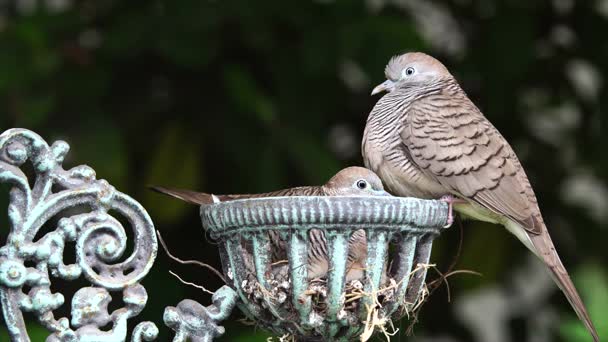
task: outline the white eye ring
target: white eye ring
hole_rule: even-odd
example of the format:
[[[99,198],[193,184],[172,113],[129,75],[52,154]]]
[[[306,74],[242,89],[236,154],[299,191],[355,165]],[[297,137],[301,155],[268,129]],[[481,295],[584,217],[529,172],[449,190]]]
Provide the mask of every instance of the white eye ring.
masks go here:
[[[407,77],[412,75],[417,71],[412,67],[408,67],[402,71],[402,77]]]
[[[367,188],[368,186],[368,182],[365,180],[363,179],[359,179],[355,184],[358,189],[363,190]]]

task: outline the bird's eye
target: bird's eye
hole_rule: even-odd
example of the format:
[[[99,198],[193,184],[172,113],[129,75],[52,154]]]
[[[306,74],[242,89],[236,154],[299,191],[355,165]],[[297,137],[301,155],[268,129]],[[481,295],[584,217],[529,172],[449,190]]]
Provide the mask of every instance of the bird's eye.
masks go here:
[[[405,76],[410,76],[414,74],[415,73],[415,69],[413,67],[409,67],[407,68],[401,73]]]
[[[357,188],[363,190],[367,188],[368,186],[368,185],[367,181],[363,180],[358,180],[356,183]]]

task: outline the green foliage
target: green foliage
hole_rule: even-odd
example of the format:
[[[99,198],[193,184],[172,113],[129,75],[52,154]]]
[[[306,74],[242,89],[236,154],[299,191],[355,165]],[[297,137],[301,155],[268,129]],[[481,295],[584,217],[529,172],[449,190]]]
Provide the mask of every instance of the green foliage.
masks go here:
[[[276,109],[274,108],[273,103],[267,96],[261,93],[260,89],[256,84],[251,74],[236,65],[231,65],[226,67],[225,74],[223,78],[225,82],[225,93],[233,98],[229,98],[239,111],[245,113],[252,111],[256,120],[268,125],[277,119]]]
[[[587,305],[591,318],[593,319],[600,338],[608,335],[608,320],[604,319],[608,316],[608,273],[605,267],[595,264],[589,264],[579,269],[574,275],[574,279],[580,288],[581,296]],[[569,314],[560,327],[560,333],[566,341],[588,341],[589,339],[587,331],[575,315]]]
[[[163,133],[164,135],[159,141],[154,158],[148,167],[146,184],[153,185],[169,185],[172,187],[195,189],[199,187],[199,178],[201,174],[202,155],[199,152],[199,148],[195,145],[188,144],[184,145],[180,143],[180,137],[182,137],[184,131],[175,126],[168,126]],[[148,210],[156,215],[158,219],[164,222],[169,222],[174,221],[180,217],[186,208],[183,204],[177,201],[166,198],[159,199],[159,194],[149,191],[144,194],[143,201],[144,205]]]
[[[373,86],[383,80],[383,67],[393,54],[420,49],[443,60],[476,104],[514,146],[531,179],[550,230],[562,258],[583,268],[576,280],[603,335],[607,336],[605,302],[606,275],[586,265],[591,259],[604,266],[608,261],[602,236],[608,226],[604,213],[608,186],[608,163],[604,133],[606,127],[608,52],[598,34],[608,30],[605,10],[594,2],[576,1],[323,1],[247,1],[237,0],[69,1],[66,8],[53,9],[53,1],[37,0],[32,10],[23,9],[19,0],[0,2],[0,131],[13,126],[33,129],[48,140],[65,139],[72,147],[67,165],[88,164],[112,184],[143,203],[175,253],[182,258],[199,259],[219,267],[216,246],[203,235],[195,207],[146,190],[152,184],[188,188],[217,193],[263,192],[293,186],[323,183],[343,166],[362,164],[358,148],[366,117],[377,99],[368,95]],[[484,277],[457,276],[451,297],[503,281],[528,253],[511,235],[489,224],[465,222],[462,254],[457,268],[480,271]],[[160,323],[162,308],[186,297],[209,303],[209,297],[181,284],[167,274],[169,268],[188,279],[214,289],[222,285],[205,271],[173,264],[161,250],[157,264],[145,283],[151,300],[142,317]],[[424,307],[416,333],[470,340],[469,328],[459,324],[441,291]],[[453,260],[460,237],[455,228],[439,238],[432,260],[444,271]],[[583,340],[582,326],[568,317],[560,330],[564,340]],[[329,134],[337,127],[346,127],[352,149],[336,154],[337,138]],[[250,340],[251,327],[232,323],[224,340]],[[585,187],[571,186],[582,173],[595,182]],[[557,297],[554,304],[566,318],[571,309]],[[573,62],[583,62],[592,72],[573,72]],[[0,232],[5,233],[6,219],[0,216]],[[585,94],[585,84],[596,91]],[[404,330],[398,339],[406,340]]]
[[[31,341],[35,342],[39,342],[45,341],[48,335],[48,330],[36,322],[29,322],[27,325],[27,329],[29,337],[30,337]],[[0,329],[0,341],[9,341],[9,336],[8,332],[4,329]]]

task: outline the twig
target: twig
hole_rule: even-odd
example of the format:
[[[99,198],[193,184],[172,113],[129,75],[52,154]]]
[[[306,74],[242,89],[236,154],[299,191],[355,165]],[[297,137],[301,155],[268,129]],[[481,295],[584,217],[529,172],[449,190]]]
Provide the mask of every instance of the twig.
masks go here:
[[[413,309],[411,310],[412,314],[412,321],[405,332],[408,336],[412,334],[413,327],[418,320],[417,317],[422,305],[439,287],[442,282],[446,284],[448,303],[451,299],[451,294],[449,285],[447,278],[453,275],[462,273],[478,275],[480,276],[483,274],[470,270],[453,270],[457,264],[462,251],[463,239],[464,232],[462,222],[459,216],[457,218],[459,229],[459,242],[457,250],[452,262],[444,275],[435,265],[430,265],[439,275],[439,277],[431,281],[427,284],[425,284],[425,288],[422,294],[417,301]]]
[[[473,275],[482,276],[482,274],[476,271],[463,269],[464,270],[457,270],[449,272],[450,273],[442,274],[437,268],[433,268],[441,275],[436,279],[435,279],[428,284],[428,285],[433,286],[432,290],[433,291],[439,286],[434,286],[437,283],[442,281],[445,282],[447,290],[448,302],[450,302],[451,301],[449,283],[447,282],[447,278],[453,275],[460,274],[469,274]]]
[[[212,295],[214,295],[214,292],[208,290],[202,286],[189,282],[184,281],[183,279],[178,276],[178,275],[171,271],[168,272],[175,277],[181,282],[186,285],[192,286],[199,289]]]
[[[161,236],[160,231],[157,230],[157,234],[160,242],[167,255],[172,259],[182,264],[192,264],[200,266],[208,269],[215,273],[217,276],[221,278],[224,283],[227,283],[225,277],[216,269],[212,266],[197,260],[183,260],[174,256],[170,252]]]
[[[399,329],[395,329],[395,328],[390,318],[385,317],[379,318],[379,309],[380,307],[376,297],[373,304],[370,306],[369,304],[365,304],[367,311],[367,316],[364,322],[364,330],[360,337],[360,341],[363,342],[368,341],[371,337],[376,329],[376,328],[382,332],[388,342],[390,342],[390,337],[398,333]],[[387,331],[386,326],[387,322],[393,331],[391,332]]]
[[[277,265],[289,263],[289,261],[287,260],[280,260],[275,262],[274,262],[269,265],[274,266],[276,266]]]

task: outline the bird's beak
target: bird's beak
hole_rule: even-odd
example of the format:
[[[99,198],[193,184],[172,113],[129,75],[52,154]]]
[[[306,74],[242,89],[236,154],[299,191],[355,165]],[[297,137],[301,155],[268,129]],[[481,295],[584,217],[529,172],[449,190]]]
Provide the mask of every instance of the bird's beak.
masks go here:
[[[390,80],[386,80],[386,81],[375,87],[372,92],[371,95],[374,95],[383,92],[387,91],[388,92],[392,91],[394,87],[394,82]]]

